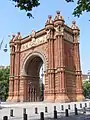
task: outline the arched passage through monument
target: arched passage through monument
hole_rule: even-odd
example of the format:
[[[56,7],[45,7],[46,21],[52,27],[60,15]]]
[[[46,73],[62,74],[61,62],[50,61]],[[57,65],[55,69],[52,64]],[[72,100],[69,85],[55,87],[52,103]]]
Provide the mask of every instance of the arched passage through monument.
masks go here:
[[[45,65],[45,61],[43,56],[39,53],[32,53],[34,54],[30,54],[26,59],[24,63],[24,68],[23,68],[26,75],[28,76],[27,83],[28,86],[26,87],[28,87],[27,92],[28,101],[34,102],[35,101],[40,101],[44,100],[44,81],[45,83],[44,78]]]

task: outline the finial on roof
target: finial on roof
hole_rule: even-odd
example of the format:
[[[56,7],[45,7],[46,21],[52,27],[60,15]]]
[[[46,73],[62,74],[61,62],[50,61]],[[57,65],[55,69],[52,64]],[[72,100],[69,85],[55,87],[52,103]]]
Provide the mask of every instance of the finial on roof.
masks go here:
[[[31,36],[33,38],[34,38],[36,34],[37,33],[33,30],[32,29]]]
[[[63,16],[60,15],[60,11],[56,11],[56,15],[54,20],[64,20]]]
[[[53,24],[52,16],[50,15],[49,14],[48,19],[46,22],[46,26],[48,24]]]
[[[22,37],[21,38],[21,33],[19,32],[17,32],[17,36],[16,37],[17,39],[21,39]]]
[[[76,20],[72,21],[72,25],[71,28],[74,29],[78,29],[79,30],[78,26],[76,25],[76,21],[74,21]]]

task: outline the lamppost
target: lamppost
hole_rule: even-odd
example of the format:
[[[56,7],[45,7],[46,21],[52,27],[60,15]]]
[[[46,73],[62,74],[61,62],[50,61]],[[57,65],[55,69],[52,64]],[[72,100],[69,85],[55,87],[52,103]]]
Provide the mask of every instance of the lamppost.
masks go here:
[[[5,52],[7,52],[8,51],[7,46],[7,44],[6,44],[3,50]],[[0,51],[2,48],[3,40],[5,39],[3,39],[0,43]]]
[[[1,57],[3,53],[1,52],[7,52],[8,50],[7,45],[6,43],[4,47],[3,45],[4,39],[4,37],[1,42],[0,40],[0,60],[3,58]]]

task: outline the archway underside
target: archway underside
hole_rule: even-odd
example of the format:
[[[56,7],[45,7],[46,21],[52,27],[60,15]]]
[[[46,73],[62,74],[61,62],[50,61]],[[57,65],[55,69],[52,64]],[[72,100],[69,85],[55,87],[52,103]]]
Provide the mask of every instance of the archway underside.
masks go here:
[[[26,87],[28,87],[27,92],[27,101],[31,101],[32,102],[36,101],[40,101],[40,69],[43,63],[42,59],[38,56],[34,56],[36,55],[32,56],[31,56],[27,62],[25,66],[25,70],[27,74],[28,78],[27,83],[28,86]]]

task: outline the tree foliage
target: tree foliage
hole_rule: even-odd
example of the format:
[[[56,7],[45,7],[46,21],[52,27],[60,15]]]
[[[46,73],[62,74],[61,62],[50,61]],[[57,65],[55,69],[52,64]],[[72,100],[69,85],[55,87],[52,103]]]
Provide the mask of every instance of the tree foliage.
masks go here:
[[[21,10],[25,10],[27,12],[27,16],[28,16],[30,17],[28,18],[33,17],[31,13],[31,12],[34,7],[38,7],[40,5],[40,1],[38,0],[10,0],[13,1],[15,3],[15,7],[21,8],[19,9]],[[73,15],[79,17],[80,17],[80,14],[81,16],[83,12],[90,12],[90,0],[64,0],[67,2],[73,2],[77,1],[77,5],[73,12]]]
[[[90,82],[86,81],[83,83],[83,93],[85,97],[90,97]]]
[[[4,69],[0,69],[0,99],[4,101],[7,99],[8,95],[9,81],[9,74],[10,68],[8,67]]]
[[[28,18],[33,17],[31,13],[32,9],[32,8],[36,7],[40,5],[39,0],[11,0],[14,1],[16,3],[15,6],[16,7],[20,8],[20,10],[25,10],[27,12],[27,16],[28,16],[30,17]]]
[[[77,0],[77,5],[73,12],[73,15],[79,17],[80,17],[80,14],[81,16],[83,12],[90,12],[90,0]],[[76,0],[65,0],[68,2],[74,2]]]

